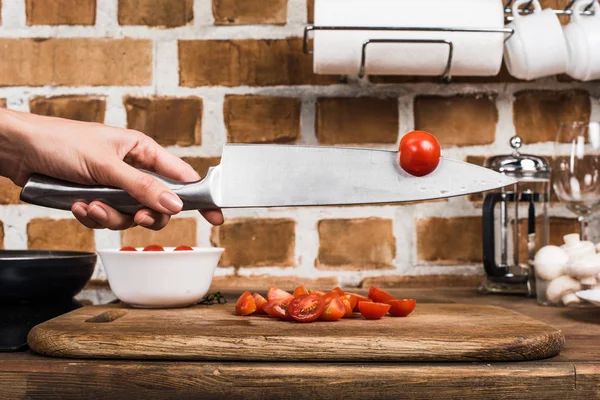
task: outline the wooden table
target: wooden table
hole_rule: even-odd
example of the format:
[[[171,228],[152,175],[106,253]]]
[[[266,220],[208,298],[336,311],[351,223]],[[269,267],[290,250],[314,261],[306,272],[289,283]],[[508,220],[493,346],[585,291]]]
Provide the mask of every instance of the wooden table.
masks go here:
[[[274,363],[184,362],[84,360],[46,358],[30,353],[0,353],[0,398],[128,398],[156,398],[297,399],[339,398],[348,399],[388,398],[433,399],[473,398],[490,399],[583,399],[600,398],[600,309],[569,309],[538,306],[535,300],[522,297],[490,295],[481,297],[472,290],[450,289],[407,289],[400,292],[406,297],[416,297],[419,302],[468,302],[506,307],[550,324],[562,330],[566,338],[566,345],[561,355],[543,361],[499,363],[404,363],[351,364],[335,363]]]

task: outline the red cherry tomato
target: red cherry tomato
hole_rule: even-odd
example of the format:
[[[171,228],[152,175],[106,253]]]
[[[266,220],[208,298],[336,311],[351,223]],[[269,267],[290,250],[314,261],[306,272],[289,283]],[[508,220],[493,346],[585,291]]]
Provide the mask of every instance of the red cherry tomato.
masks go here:
[[[144,248],[143,251],[164,251],[164,249],[162,246],[158,245],[149,245]]]
[[[349,302],[352,309],[353,310],[357,308],[358,302],[359,301],[357,297],[353,296],[350,294],[346,294],[342,296],[341,297],[341,298],[346,300]]]
[[[127,246],[120,248],[120,251],[132,251],[136,252],[138,250],[135,247]]]
[[[397,299],[399,300],[394,300],[387,302],[391,307],[389,311],[390,315],[397,317],[406,317],[415,309],[416,305],[416,299]]]
[[[244,316],[252,314],[256,311],[257,307],[253,296],[250,292],[246,291],[241,295],[237,301],[235,306],[236,314],[239,316]]]
[[[355,298],[353,304],[355,304],[354,309],[354,311],[358,311],[358,302],[362,301],[366,301],[368,302],[372,300],[368,297],[353,293],[346,292],[346,295],[348,295]]]
[[[345,308],[345,318],[348,317],[352,317],[353,313],[353,308],[351,302],[344,296],[342,296],[338,298],[340,298]]]
[[[296,297],[300,295],[307,294],[309,294],[309,292],[305,287],[301,285],[296,288],[293,293],[293,296]]]
[[[269,301],[273,301],[273,300],[291,297],[293,295],[281,289],[271,286],[268,291],[267,296],[267,300]]]
[[[437,139],[432,135],[423,131],[413,131],[406,134],[401,141],[399,151],[399,162],[401,167],[408,173],[417,177],[428,175],[436,169],[440,160],[440,145]]]
[[[317,295],[303,294],[293,299],[288,306],[288,312],[291,317],[300,322],[312,322],[320,317],[324,310],[324,301],[323,297]]]
[[[372,302],[359,302],[358,305],[360,313],[367,319],[379,319],[383,317],[389,310],[391,306],[387,304]]]
[[[343,318],[346,314],[346,309],[344,304],[338,296],[332,296],[328,298],[324,297],[325,302],[325,306],[323,311],[319,319],[325,321],[337,321]]]
[[[182,245],[175,248],[174,251],[193,251],[193,248],[189,246]]]
[[[368,297],[375,302],[384,303],[394,300],[394,297],[390,294],[384,291],[373,286],[369,287],[369,292]]]
[[[264,311],[271,316],[279,318],[286,320],[293,320],[293,319],[288,312],[288,308],[291,301],[295,299],[291,294],[289,297],[270,300],[262,307]]]
[[[256,305],[256,314],[263,314],[267,313],[264,310],[264,306],[267,302],[267,301],[263,296],[258,293],[254,293],[253,297]]]

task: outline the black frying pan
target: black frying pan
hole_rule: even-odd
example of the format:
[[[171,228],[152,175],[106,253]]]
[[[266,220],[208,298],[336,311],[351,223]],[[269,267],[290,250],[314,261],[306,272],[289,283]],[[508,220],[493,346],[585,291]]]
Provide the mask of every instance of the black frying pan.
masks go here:
[[[31,302],[42,300],[49,302],[71,299],[84,287],[91,277],[98,257],[94,253],[59,251],[38,251],[0,250],[0,303]]]

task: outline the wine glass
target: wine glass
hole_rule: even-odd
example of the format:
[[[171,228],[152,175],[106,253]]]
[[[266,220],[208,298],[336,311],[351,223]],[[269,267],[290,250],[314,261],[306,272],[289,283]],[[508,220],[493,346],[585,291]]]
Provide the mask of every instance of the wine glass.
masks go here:
[[[553,187],[560,201],[565,204],[567,208],[578,216],[581,240],[586,240],[587,234],[586,230],[587,220],[600,206],[600,125],[595,122],[590,123],[584,122],[562,122],[560,126],[554,146],[554,155],[552,173]]]

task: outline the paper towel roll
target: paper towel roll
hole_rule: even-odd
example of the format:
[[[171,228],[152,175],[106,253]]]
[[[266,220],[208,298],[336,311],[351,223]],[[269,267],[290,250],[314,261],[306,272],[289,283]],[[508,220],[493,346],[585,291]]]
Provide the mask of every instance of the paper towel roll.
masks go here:
[[[499,28],[504,28],[504,12],[502,0],[315,0],[315,26],[410,27]],[[498,74],[501,66],[505,33],[440,32],[326,31],[316,30],[314,36],[314,72],[320,74],[335,74],[350,75],[359,73],[363,43],[368,39],[446,39],[453,42],[454,50],[451,74],[459,76],[492,76]],[[391,43],[387,44],[371,44],[367,46],[366,73],[372,75],[422,75],[431,76],[442,75],[447,63],[449,48],[448,44],[404,44]]]

